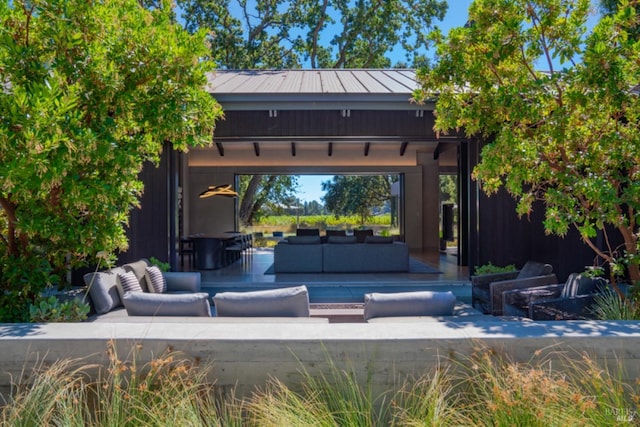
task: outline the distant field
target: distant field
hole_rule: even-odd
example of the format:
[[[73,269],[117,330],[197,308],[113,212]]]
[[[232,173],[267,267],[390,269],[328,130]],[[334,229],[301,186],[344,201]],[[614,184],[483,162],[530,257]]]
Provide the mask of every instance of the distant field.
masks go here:
[[[281,231],[285,233],[294,233],[297,228],[318,228],[323,231],[327,229],[337,229],[352,230],[358,228],[373,228],[378,234],[397,233],[397,228],[391,229],[391,214],[383,214],[385,215],[374,216],[367,219],[364,224],[361,224],[361,219],[358,215],[336,217],[332,215],[311,215],[307,216],[283,215],[275,215],[262,218],[258,223],[245,231],[269,233],[275,231]]]

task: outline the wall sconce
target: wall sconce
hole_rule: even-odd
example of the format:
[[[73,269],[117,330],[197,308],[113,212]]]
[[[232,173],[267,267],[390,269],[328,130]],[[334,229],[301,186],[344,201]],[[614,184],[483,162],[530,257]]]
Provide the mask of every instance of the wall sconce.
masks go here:
[[[199,198],[206,198],[215,196],[219,196],[230,197],[234,198],[238,196],[238,193],[232,189],[230,184],[223,184],[225,185],[213,186],[209,186],[208,189],[200,193]]]

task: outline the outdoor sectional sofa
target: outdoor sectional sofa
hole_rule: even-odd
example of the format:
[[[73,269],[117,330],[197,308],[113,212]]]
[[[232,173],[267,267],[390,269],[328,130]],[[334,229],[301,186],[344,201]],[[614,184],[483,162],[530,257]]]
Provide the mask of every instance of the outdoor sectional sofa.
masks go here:
[[[96,322],[139,322],[165,321],[185,323],[206,321],[219,322],[241,322],[246,321],[274,323],[285,322],[305,322],[328,323],[328,319],[310,318],[308,290],[305,286],[299,286],[269,290],[246,292],[225,292],[216,294],[212,299],[207,292],[201,292],[201,276],[199,272],[158,272],[145,258],[136,262],[117,267],[104,271],[85,274],[84,279],[92,307],[92,313],[89,320]],[[162,288],[156,287],[159,279],[163,284]],[[212,300],[216,304],[214,309],[211,305]],[[130,290],[129,285],[133,286],[135,290]],[[127,283],[127,279],[131,280],[131,284]]]
[[[390,238],[378,236],[370,236],[366,238],[364,243],[357,243],[356,236],[329,236],[326,243],[322,243],[320,236],[292,236],[278,243],[274,249],[274,273],[360,273],[383,272],[409,272],[409,249],[405,242],[397,242]]]

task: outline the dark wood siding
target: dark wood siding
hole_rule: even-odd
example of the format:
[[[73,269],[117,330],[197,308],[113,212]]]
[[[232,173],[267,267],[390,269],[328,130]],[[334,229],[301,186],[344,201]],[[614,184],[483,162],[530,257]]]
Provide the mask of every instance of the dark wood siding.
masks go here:
[[[170,150],[165,149],[160,164],[157,166],[149,163],[144,165],[140,177],[144,183],[144,193],[140,202],[140,208],[136,208],[131,212],[128,232],[129,244],[129,249],[118,257],[120,263],[132,262],[142,258],[154,257],[164,262],[169,262],[169,194],[168,189],[169,175],[169,158],[172,154]]]
[[[308,111],[285,110],[277,112],[277,117],[269,117],[268,111],[225,111],[225,120],[219,121],[215,133],[217,138],[234,137],[322,136],[367,136],[371,135],[380,136],[407,136],[434,139],[433,124],[433,115],[425,112],[424,117],[416,117],[415,111],[405,111],[352,110],[349,117],[342,117],[341,112],[336,110],[314,110]]]
[[[519,217],[516,212],[516,202],[504,189],[489,197],[479,190],[476,182],[470,181],[470,195],[477,194],[477,203],[471,203],[469,207],[471,228],[470,233],[477,233],[477,238],[470,236],[471,243],[468,256],[470,271],[473,271],[473,267],[491,262],[495,265],[515,264],[520,268],[528,259],[552,264],[559,280],[564,282],[570,273],[584,271],[586,266],[593,265],[595,254],[581,239],[577,231],[573,228],[563,237],[544,234],[544,206],[541,201],[536,203],[530,215]],[[477,163],[479,146],[471,143],[463,146],[469,159],[474,159]],[[473,225],[475,217],[478,225]]]

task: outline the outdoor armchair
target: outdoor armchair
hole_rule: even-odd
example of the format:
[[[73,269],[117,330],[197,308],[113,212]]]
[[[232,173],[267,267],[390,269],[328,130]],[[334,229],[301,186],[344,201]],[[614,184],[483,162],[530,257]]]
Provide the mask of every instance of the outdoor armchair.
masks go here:
[[[502,305],[502,293],[509,290],[526,288],[557,283],[557,278],[552,272],[553,269],[551,265],[533,261],[528,261],[521,269],[513,272],[499,273],[475,276],[471,276],[472,288],[472,303],[474,307],[486,314],[492,314],[498,316],[503,314]]]
[[[504,314],[529,318],[533,320],[564,320],[587,319],[593,317],[590,310],[595,301],[595,297],[605,289],[607,281],[601,278],[590,278],[580,274],[572,273],[565,283],[507,291],[503,292],[503,302]]]

